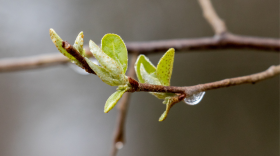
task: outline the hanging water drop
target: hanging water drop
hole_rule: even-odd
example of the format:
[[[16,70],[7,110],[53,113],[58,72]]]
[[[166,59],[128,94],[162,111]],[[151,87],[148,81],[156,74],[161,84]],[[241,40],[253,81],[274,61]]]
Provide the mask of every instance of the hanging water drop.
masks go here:
[[[79,74],[84,75],[88,75],[90,74],[83,69],[78,66],[73,62],[72,63],[68,63],[68,66],[72,69]],[[89,59],[94,63],[98,65],[99,65],[98,61],[94,58]]]
[[[123,143],[121,142],[117,142],[115,145],[118,150],[122,149],[123,147]]]
[[[184,99],[184,102],[189,105],[195,105],[199,103],[202,99],[205,94],[205,92],[198,92],[200,93],[193,94],[193,95],[189,97]]]

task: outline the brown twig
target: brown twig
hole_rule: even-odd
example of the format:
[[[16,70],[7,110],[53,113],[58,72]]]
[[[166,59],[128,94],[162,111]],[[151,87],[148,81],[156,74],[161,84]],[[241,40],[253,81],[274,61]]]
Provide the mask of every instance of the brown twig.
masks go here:
[[[266,70],[262,72],[246,76],[239,77],[226,79],[223,80],[210,83],[202,84],[189,87],[185,87],[185,91],[188,93],[196,92],[200,92],[209,90],[216,89],[220,88],[233,86],[238,85],[249,83],[254,84],[260,81],[276,76],[279,74],[280,74],[280,65],[276,65],[278,66],[272,66]]]
[[[58,53],[54,54],[47,54],[35,56],[27,57],[15,58],[11,58],[1,59],[0,62],[0,72],[6,72],[15,71],[32,69],[45,67],[57,65],[62,64],[69,62],[69,59],[66,57]]]
[[[219,35],[226,32],[227,30],[225,24],[222,19],[218,16],[213,6],[212,5],[210,0],[199,0],[199,3],[203,11],[204,16],[210,24],[214,30],[216,35]]]
[[[74,57],[81,63],[82,67],[85,71],[89,73],[93,74],[97,75],[96,74],[90,67],[83,56],[70,44],[66,41],[63,41],[62,43],[62,47],[70,54]]]
[[[255,37],[251,37],[236,35],[228,33],[219,36],[202,38],[194,39],[182,39],[168,40],[158,41],[142,42],[138,42],[126,44],[129,51],[136,51],[140,53],[147,54],[152,54],[156,52],[163,52],[167,50],[172,47],[175,48],[176,52],[180,51],[184,51],[188,52],[192,50],[215,50],[220,49],[218,50],[225,49],[244,49],[263,50],[268,51],[275,52],[279,53],[280,47],[280,40],[278,39],[261,38]]]
[[[159,92],[180,93],[185,93],[187,97],[195,93],[210,90],[226,87],[244,84],[246,83],[250,83],[254,84],[258,82],[275,76],[279,74],[280,74],[280,65],[276,65],[278,66],[272,66],[265,71],[258,73],[246,76],[239,77],[226,79],[214,82],[202,84],[197,85],[193,86],[178,87],[172,86],[165,86],[148,84],[138,83],[138,87],[131,88],[128,92],[142,91],[149,92]]]
[[[129,101],[131,93],[129,92],[128,92],[124,94],[121,100],[118,105],[119,114],[117,120],[117,125],[115,129],[113,143],[111,152],[111,156],[115,156],[116,155],[119,148],[125,144],[125,134],[124,136],[125,128],[125,121],[128,108]],[[139,54],[135,53],[133,54],[132,54],[129,67],[128,74],[126,74],[130,77],[134,77],[135,73],[134,69],[134,65],[136,61],[138,55]]]

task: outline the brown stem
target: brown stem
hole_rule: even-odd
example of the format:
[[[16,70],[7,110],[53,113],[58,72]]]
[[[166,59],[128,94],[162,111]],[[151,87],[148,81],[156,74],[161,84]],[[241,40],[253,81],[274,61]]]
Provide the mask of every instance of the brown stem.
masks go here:
[[[194,39],[182,39],[164,40],[160,41],[140,42],[136,42],[127,44],[128,51],[136,51],[140,53],[147,54],[152,54],[156,52],[163,52],[171,48],[175,48],[176,52],[179,51],[189,52],[192,50],[206,50],[229,49],[247,49],[262,50],[280,53],[280,40],[278,39],[264,38],[235,35],[229,33],[225,33],[215,37],[209,37]]]
[[[206,19],[210,24],[214,30],[215,32],[215,34],[219,35],[226,32],[227,31],[226,28],[225,24],[222,19],[218,16],[213,6],[212,5],[210,0],[199,0],[199,3],[203,11],[204,16]]]
[[[17,58],[11,58],[1,59],[0,62],[0,72],[7,72],[16,71],[33,69],[37,69],[39,68],[53,66],[63,64],[65,64],[70,61],[69,60],[68,58],[64,56],[59,53],[55,53],[57,54],[48,54],[33,56]]]
[[[148,92],[156,92],[173,93],[184,93],[185,91],[183,87],[168,86],[156,85],[144,83],[138,83],[138,86],[137,87],[133,87],[129,90],[126,92],[137,92],[141,91]],[[129,78],[129,82],[132,83],[131,78]]]
[[[128,92],[142,91],[149,92],[159,92],[180,93],[185,93],[187,97],[195,93],[210,90],[215,89],[232,86],[239,85],[247,83],[250,83],[255,84],[256,82],[264,80],[275,76],[279,74],[280,74],[280,65],[276,65],[278,66],[272,66],[268,69],[262,72],[246,76],[239,77],[226,79],[214,82],[202,84],[197,85],[193,86],[178,87],[172,86],[165,86],[139,83],[137,88],[131,88]]]
[[[81,63],[82,67],[85,71],[89,73],[93,74],[97,75],[96,74],[90,67],[87,63],[84,57],[70,44],[66,41],[63,41],[62,43],[62,47],[70,54],[74,57]]]
[[[199,92],[204,91],[221,88],[244,84],[249,83],[254,84],[260,81],[276,76],[276,75],[280,74],[280,65],[276,65],[278,66],[272,66],[266,70],[262,72],[246,76],[239,77],[226,79],[210,83],[202,84],[197,85],[189,87],[185,87],[186,92]]]

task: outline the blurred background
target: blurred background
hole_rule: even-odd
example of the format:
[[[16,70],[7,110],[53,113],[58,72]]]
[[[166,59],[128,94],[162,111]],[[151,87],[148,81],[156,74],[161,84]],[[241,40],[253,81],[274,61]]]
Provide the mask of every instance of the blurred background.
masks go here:
[[[119,152],[119,156],[169,156],[178,155],[201,156],[234,156],[238,155],[271,156],[277,156],[279,151],[279,76],[254,84],[249,84],[209,91],[205,95],[202,101],[197,106],[189,106],[182,102],[172,108],[165,122],[158,122],[158,119],[165,109],[165,105],[159,100],[147,93],[133,93],[130,102],[126,127],[126,144]],[[52,155],[67,156],[108,156],[111,148],[113,132],[116,124],[117,108],[107,114],[103,113],[104,104],[109,96],[115,91],[115,87],[108,86],[96,76],[90,75],[80,75],[66,65],[61,65],[53,67],[24,71],[0,73],[0,156],[48,156]],[[84,31],[86,45],[90,39],[98,43],[105,33],[115,33],[121,36],[125,42],[132,41],[142,41],[212,36],[213,32],[210,26],[203,17],[201,9],[197,1],[175,0],[149,0],[135,1],[123,0],[113,1],[105,0],[101,1],[87,0],[50,0],[46,1],[34,0],[22,1],[18,0],[8,1],[1,0],[0,11],[0,59],[29,56],[50,53],[59,53],[49,37],[49,28],[53,28],[63,39],[73,43],[78,33]],[[279,64],[279,53],[257,51],[251,50],[210,50],[204,51],[176,52],[171,84],[175,86],[184,86],[216,81],[221,79],[246,75],[262,71],[273,65]],[[225,21],[229,30],[233,33],[252,36],[279,38],[279,0],[237,0],[233,1],[211,0],[217,12]],[[147,56],[156,65],[163,53],[159,53]]]

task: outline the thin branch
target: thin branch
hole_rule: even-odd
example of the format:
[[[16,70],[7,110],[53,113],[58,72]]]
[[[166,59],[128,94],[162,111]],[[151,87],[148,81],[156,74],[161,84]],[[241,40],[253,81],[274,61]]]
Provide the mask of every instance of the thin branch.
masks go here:
[[[131,93],[130,92],[126,92],[123,96],[121,100],[118,105],[119,113],[117,120],[117,125],[114,133],[113,146],[112,144],[111,156],[115,156],[117,153],[119,148],[125,144],[125,133],[124,135],[125,129],[125,121],[128,108],[129,101]],[[134,77],[135,73],[134,69],[134,65],[138,56],[137,53],[133,53],[131,58],[128,72],[128,76],[130,77]]]
[[[17,58],[11,58],[1,59],[0,62],[0,72],[6,72],[15,71],[32,69],[45,67],[57,65],[61,64],[65,64],[70,61],[69,60],[68,58],[58,53],[54,53],[56,54],[48,54],[33,56]]]
[[[149,92],[159,92],[180,93],[185,93],[187,97],[195,93],[226,87],[227,87],[244,84],[248,83],[255,84],[255,83],[275,76],[279,74],[280,74],[280,65],[276,65],[278,66],[272,66],[265,71],[258,73],[246,76],[239,77],[226,79],[214,82],[202,84],[197,85],[193,86],[178,87],[172,86],[165,86],[148,84],[138,83],[138,86],[131,88],[128,92],[142,91]],[[132,81],[136,80],[130,79],[128,80]],[[135,84],[136,82],[131,82],[134,83]]]
[[[62,47],[70,54],[74,57],[81,63],[82,67],[85,71],[89,73],[93,74],[97,75],[96,74],[90,67],[83,56],[70,44],[66,41],[63,41],[62,43]]]
[[[209,37],[193,39],[183,39],[163,40],[159,41],[139,42],[130,42],[126,44],[129,52],[135,51],[144,54],[151,54],[157,52],[164,52],[170,48],[175,48],[176,51],[185,51],[189,52],[191,50],[202,50],[225,49],[242,49],[263,50],[270,51],[279,53],[280,48],[280,39],[265,38],[251,37],[235,35],[227,33],[217,37]]]
[[[189,87],[185,87],[185,91],[190,93],[191,92],[200,92],[210,90],[227,87],[238,85],[245,84],[249,83],[254,84],[258,82],[266,79],[271,78],[280,74],[280,65],[276,65],[278,66],[272,66],[266,70],[262,72],[246,76],[239,77],[226,79],[223,80],[210,83],[202,84]]]
[[[69,59],[61,54],[62,53],[56,53],[52,54],[46,54],[34,56],[25,57],[15,58],[11,58],[1,59],[0,62],[0,73],[3,72],[9,72],[16,71],[33,69],[46,67],[58,65],[63,65],[69,63]],[[86,51],[85,55],[88,57],[92,57],[92,55],[88,47],[85,47]]]
[[[219,35],[223,33],[227,32],[227,30],[224,22],[217,14],[213,6],[212,5],[210,0],[199,0],[199,4],[201,5],[203,12],[204,16],[210,24],[214,30],[216,35]]]
[[[235,35],[227,33],[217,38],[213,37],[193,39],[185,39],[163,40],[159,41],[139,42],[130,42],[126,43],[127,47],[129,53],[135,53],[152,54],[156,52],[163,52],[167,50],[172,47],[176,49],[176,51],[185,51],[190,52],[190,50],[201,50],[224,49],[243,49],[264,50],[279,53],[280,49],[280,39],[263,38],[251,37]],[[45,55],[33,56],[20,58],[4,59],[0,60],[0,72],[5,72],[23,70],[31,69],[56,65],[63,64],[67,63],[68,59],[64,56],[60,54],[47,54]],[[89,50],[87,47],[86,51],[86,55],[91,55]]]

